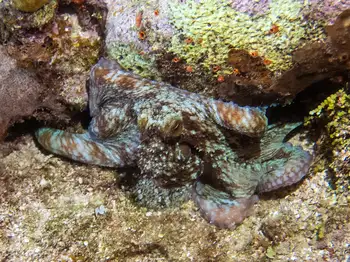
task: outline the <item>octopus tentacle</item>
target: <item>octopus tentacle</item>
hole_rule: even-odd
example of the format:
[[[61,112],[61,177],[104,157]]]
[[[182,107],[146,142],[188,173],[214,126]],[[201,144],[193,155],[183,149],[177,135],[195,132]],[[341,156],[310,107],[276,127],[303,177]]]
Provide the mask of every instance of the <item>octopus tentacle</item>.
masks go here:
[[[300,147],[295,147],[288,143],[283,143],[283,141],[288,134],[302,123],[289,123],[282,125],[271,125],[268,129],[261,141],[260,161],[262,162],[262,169],[263,174],[257,188],[257,192],[266,192],[291,185],[301,180],[307,173],[312,160],[312,156]]]
[[[192,193],[193,200],[199,208],[201,214],[208,222],[217,226],[221,228],[226,228],[233,229],[244,220],[247,216],[251,215],[252,211],[252,206],[258,201],[258,197],[256,195],[248,196],[244,198],[234,198],[227,193],[217,189],[207,184],[204,184],[199,180],[195,182]]]
[[[79,134],[74,134],[59,130],[48,128],[42,128],[37,130],[35,134],[39,143],[47,150],[56,154],[84,163],[110,167],[122,167],[128,165],[134,164],[137,150],[139,143],[138,139],[132,134],[128,137],[126,136],[118,138],[118,142],[116,143],[103,142],[92,139],[89,133]]]
[[[242,107],[235,104],[212,99],[174,87],[164,83],[144,79],[130,72],[123,71],[117,63],[102,59],[92,69],[90,75],[89,103],[90,113],[93,119],[86,134],[72,134],[59,130],[47,128],[39,129],[36,133],[39,143],[49,151],[85,163],[113,167],[122,167],[128,165],[139,166],[142,175],[147,179],[154,179],[156,185],[172,188],[182,185],[188,186],[190,182],[195,180],[192,197],[206,219],[217,226],[225,228],[233,228],[251,213],[251,207],[259,200],[255,193],[268,191],[297,182],[306,174],[311,162],[311,156],[301,149],[282,143],[287,131],[295,126],[267,128],[267,119],[263,109],[251,107]],[[227,133],[238,138],[233,144]],[[248,150],[238,150],[241,143],[247,146]]]
[[[220,101],[214,100],[210,100],[209,105],[209,111],[212,117],[216,122],[218,124],[224,127],[235,131],[241,134],[253,137],[259,137],[264,133],[267,126],[267,119],[264,111],[258,108],[250,107],[241,107],[236,104],[232,103],[227,103]]]
[[[100,111],[100,107],[101,101],[104,97],[107,89],[109,89],[108,84],[106,80],[107,75],[114,71],[117,72],[121,70],[121,68],[119,64],[113,61],[101,58],[96,65],[93,66],[90,72],[89,91],[89,107],[91,116],[96,116]]]
[[[265,173],[262,177],[257,187],[257,190],[259,193],[271,191],[279,188],[289,186],[296,183],[302,179],[307,173],[311,164],[312,158],[310,154],[299,147],[294,147],[286,142],[280,149],[280,153],[284,154],[284,158],[276,159],[271,160],[264,163],[263,169],[265,169]]]

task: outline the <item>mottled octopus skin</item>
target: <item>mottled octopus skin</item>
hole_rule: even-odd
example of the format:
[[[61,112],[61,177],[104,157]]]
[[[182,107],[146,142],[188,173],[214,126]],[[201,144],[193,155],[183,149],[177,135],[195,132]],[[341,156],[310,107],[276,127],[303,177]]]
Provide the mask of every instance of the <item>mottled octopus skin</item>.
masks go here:
[[[90,75],[89,104],[92,120],[86,133],[82,134],[72,134],[59,130],[44,128],[37,130],[36,136],[40,144],[46,149],[54,153],[84,163],[111,167],[138,166],[144,176],[157,181],[160,186],[176,186],[187,185],[194,182],[192,196],[194,201],[198,206],[203,217],[211,223],[223,228],[233,228],[251,213],[250,207],[259,200],[256,193],[269,191],[298,182],[307,172],[311,161],[311,156],[303,150],[281,142],[286,133],[277,128],[271,128],[264,134],[267,128],[267,119],[262,109],[249,107],[241,107],[233,103],[227,103],[185,91],[167,84],[144,79],[129,72],[124,71],[114,62],[102,59],[92,69]],[[243,162],[224,134],[228,129],[231,134],[239,136],[258,138],[263,146],[257,158],[251,161]]]

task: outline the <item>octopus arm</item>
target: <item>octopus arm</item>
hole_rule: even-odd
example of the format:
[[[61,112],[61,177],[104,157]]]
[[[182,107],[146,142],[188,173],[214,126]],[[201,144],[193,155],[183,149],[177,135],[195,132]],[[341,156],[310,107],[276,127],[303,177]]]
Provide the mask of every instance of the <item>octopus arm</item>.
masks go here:
[[[139,144],[138,138],[131,132],[129,136],[123,136],[113,141],[104,141],[102,142],[94,140],[89,133],[79,134],[74,134],[59,130],[48,128],[42,128],[37,130],[35,134],[38,141],[45,149],[53,153],[84,163],[110,167],[121,167],[133,164],[136,157],[137,148]]]
[[[209,111],[212,117],[216,123],[224,127],[242,134],[252,137],[258,137],[262,136],[266,129],[267,125],[267,118],[264,111],[258,108],[252,107],[242,107],[235,104],[231,102],[227,103],[221,101],[215,100],[210,100],[209,105]]]
[[[252,211],[252,206],[258,201],[258,197],[256,195],[239,198],[234,198],[227,193],[218,190],[208,184],[204,184],[200,181],[196,181],[193,188],[192,197],[194,201],[199,208],[201,214],[208,222],[217,226],[221,228],[226,228],[233,229],[244,220],[247,216],[251,215]]]
[[[308,171],[312,161],[312,157],[309,153],[305,151],[300,147],[295,147],[287,143],[283,144],[278,153],[285,157],[270,160],[264,163],[263,164],[264,174],[261,179],[257,187],[257,192],[261,193],[271,191],[283,187],[289,186],[296,183],[302,179],[306,175]]]
[[[307,173],[312,161],[312,156],[306,151],[299,147],[292,146],[290,143],[283,143],[283,142],[293,130],[302,123],[287,123],[289,124],[277,125],[271,125],[261,140],[261,146],[260,159],[262,163],[262,176],[257,189],[258,192],[265,192],[270,191],[296,183],[302,179]]]
[[[108,100],[113,94],[115,88],[113,87],[112,82],[109,81],[109,76],[116,75],[121,69],[120,65],[116,62],[102,58],[101,58],[96,65],[94,65],[90,71],[89,84],[89,107],[91,116],[94,117],[100,112],[101,106],[104,100]]]
[[[106,139],[117,136],[126,130],[134,120],[132,115],[131,110],[129,105],[125,105],[113,103],[101,109],[98,115],[95,116],[90,123],[88,129],[91,137],[95,137],[99,139]]]

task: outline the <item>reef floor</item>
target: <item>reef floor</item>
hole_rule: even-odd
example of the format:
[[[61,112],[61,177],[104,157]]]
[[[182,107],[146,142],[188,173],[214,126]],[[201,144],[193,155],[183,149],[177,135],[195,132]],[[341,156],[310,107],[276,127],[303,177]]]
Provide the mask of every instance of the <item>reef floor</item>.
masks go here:
[[[127,193],[119,187],[118,171],[79,164],[51,155],[40,150],[31,135],[25,135],[17,145],[18,149],[0,159],[0,261],[250,261],[349,261],[350,257],[350,209],[347,203],[331,190],[326,172],[310,174],[300,183],[284,191],[261,196],[261,201],[255,206],[254,213],[233,231],[219,229],[207,223],[200,215],[192,201],[187,202],[178,207],[159,210],[149,210],[134,203]]]

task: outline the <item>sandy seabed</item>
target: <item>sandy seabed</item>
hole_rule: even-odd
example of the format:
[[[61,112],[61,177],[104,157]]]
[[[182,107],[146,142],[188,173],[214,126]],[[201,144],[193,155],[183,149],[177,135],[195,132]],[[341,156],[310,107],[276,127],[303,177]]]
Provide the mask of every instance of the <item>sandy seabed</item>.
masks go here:
[[[346,201],[340,196],[331,191],[326,172],[311,174],[299,184],[286,190],[264,196],[255,207],[254,214],[234,230],[223,230],[209,224],[202,218],[191,200],[178,207],[159,210],[148,210],[135,204],[125,191],[121,189],[118,183],[118,174],[116,170],[78,164],[41,151],[35,143],[32,136],[26,135],[19,144],[19,149],[0,160],[0,261],[250,261],[350,261],[350,209]]]

